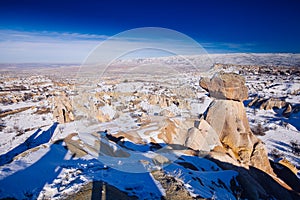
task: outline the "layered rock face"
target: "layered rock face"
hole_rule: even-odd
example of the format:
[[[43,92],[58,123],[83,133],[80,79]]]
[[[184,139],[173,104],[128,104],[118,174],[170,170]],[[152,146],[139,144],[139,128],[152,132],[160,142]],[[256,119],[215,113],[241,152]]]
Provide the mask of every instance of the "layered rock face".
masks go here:
[[[200,82],[200,86],[207,86],[205,89],[209,91],[211,97],[215,98],[208,110],[205,119],[216,132],[218,135],[220,141],[228,154],[239,162],[242,166],[253,166],[268,173],[272,173],[272,171],[264,145],[251,131],[242,100],[248,99],[247,89],[244,78],[234,73],[224,73],[222,72],[217,74],[210,79],[202,79]]]

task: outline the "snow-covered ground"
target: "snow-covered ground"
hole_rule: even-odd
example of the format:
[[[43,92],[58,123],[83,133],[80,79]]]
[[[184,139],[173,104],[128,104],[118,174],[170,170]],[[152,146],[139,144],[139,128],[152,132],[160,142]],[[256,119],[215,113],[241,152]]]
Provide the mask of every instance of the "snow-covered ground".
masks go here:
[[[175,151],[165,144],[160,144],[163,148],[156,150],[149,144],[154,140],[159,143],[164,143],[158,136],[159,130],[167,117],[172,122],[196,119],[205,112],[212,100],[199,85],[199,73],[187,73],[180,77],[157,75],[155,80],[149,81],[149,77],[135,82],[130,74],[117,81],[113,82],[98,81],[96,87],[84,92],[90,95],[88,100],[99,105],[98,109],[102,115],[102,123],[96,120],[97,114],[93,113],[85,113],[88,103],[81,107],[74,103],[75,121],[62,124],[58,124],[51,111],[54,107],[53,97],[61,92],[69,94],[76,94],[71,87],[61,84],[57,84],[45,76],[38,76],[16,79],[0,75],[8,80],[0,88],[9,88],[12,92],[0,91],[3,100],[0,106],[1,114],[19,109],[26,108],[22,111],[1,116],[0,145],[0,198],[11,197],[19,199],[61,199],[77,192],[85,185],[93,181],[102,181],[117,188],[131,196],[135,196],[141,199],[158,199],[167,194],[160,181],[155,179],[153,173],[160,170],[167,175],[175,177],[176,181],[181,183],[192,197],[196,197],[220,199],[236,199],[233,192],[230,188],[232,183],[236,181],[238,172],[231,170],[223,170],[213,162],[205,158],[188,155],[183,151]],[[247,114],[251,127],[255,128],[259,124],[268,129],[263,136],[258,136],[266,145],[272,160],[272,150],[277,149],[289,161],[299,169],[300,163],[300,158],[292,152],[290,142],[300,140],[300,134],[299,113],[291,118],[281,116],[282,110],[263,110],[246,107]],[[256,95],[264,98],[277,97],[285,97],[285,101],[295,105],[300,103],[299,89],[300,85],[299,78],[290,76],[244,74],[249,91],[249,101]],[[214,62],[241,65],[286,65],[291,66],[299,62],[300,54],[242,54],[222,55],[216,54],[209,56]],[[106,132],[113,134],[130,131],[144,140],[136,143],[126,138],[122,144],[113,142],[107,139]],[[181,58],[171,57],[167,58],[155,58],[157,63],[182,66],[185,60]],[[63,140],[71,134],[75,134],[70,140],[84,152],[84,156],[75,156],[74,152],[68,150],[70,141]],[[122,64],[137,63],[136,59],[128,61],[117,61]],[[188,58],[199,64],[199,56],[192,56]],[[151,63],[154,59],[144,59],[137,62]],[[235,66],[225,70],[240,72]],[[32,97],[24,99],[24,93],[31,93]],[[23,91],[18,91],[16,86],[24,85]]]

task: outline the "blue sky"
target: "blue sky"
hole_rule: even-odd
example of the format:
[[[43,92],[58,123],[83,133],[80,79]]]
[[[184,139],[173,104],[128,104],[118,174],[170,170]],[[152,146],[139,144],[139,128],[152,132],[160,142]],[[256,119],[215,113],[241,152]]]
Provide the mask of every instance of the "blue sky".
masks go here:
[[[134,0],[122,1],[60,0],[62,1],[34,0],[19,1],[13,0],[0,0],[0,62],[81,62],[96,45],[107,38],[125,30],[141,27],[161,27],[175,30],[187,35],[197,41],[210,53],[247,52],[280,52],[300,53],[300,1],[296,0],[268,1],[251,0],[247,1],[221,0],[185,0],[180,1],[162,0],[140,1]]]

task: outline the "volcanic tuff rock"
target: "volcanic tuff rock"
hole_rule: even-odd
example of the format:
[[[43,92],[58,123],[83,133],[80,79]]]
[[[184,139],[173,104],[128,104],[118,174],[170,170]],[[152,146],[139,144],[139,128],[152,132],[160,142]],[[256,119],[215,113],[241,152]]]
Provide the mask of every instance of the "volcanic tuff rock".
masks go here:
[[[185,145],[186,146],[195,150],[209,151],[215,147],[216,146],[222,146],[222,145],[219,140],[218,134],[216,132],[209,124],[206,120],[202,119],[201,119],[197,128],[195,127],[191,128],[188,130],[188,134],[186,138]]]
[[[233,73],[227,73],[221,72],[216,74],[210,79],[206,78],[202,78],[200,81],[200,86],[209,92],[210,96],[219,99],[223,99],[241,101],[246,100],[248,97],[248,90],[245,84],[245,79],[237,74]]]
[[[69,98],[63,95],[59,96],[54,97],[54,107],[53,116],[57,121],[57,122],[61,123],[65,123],[70,122],[74,120],[73,110],[72,105]]]
[[[207,90],[212,94],[210,95],[216,98],[212,103],[208,109],[205,119],[217,133],[222,144],[229,155],[240,163],[245,166],[253,166],[271,174],[272,171],[264,145],[251,131],[244,106],[241,101],[248,97],[245,81],[241,76],[231,73],[227,74],[221,73],[215,76],[207,82],[207,78],[204,86],[208,86]],[[227,100],[223,100],[225,96]]]

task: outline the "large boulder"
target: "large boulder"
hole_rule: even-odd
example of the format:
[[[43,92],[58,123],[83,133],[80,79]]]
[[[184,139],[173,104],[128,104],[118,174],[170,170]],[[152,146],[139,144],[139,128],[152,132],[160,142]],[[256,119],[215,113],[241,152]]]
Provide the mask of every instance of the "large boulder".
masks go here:
[[[202,134],[200,130],[194,127],[188,130],[188,134],[185,142],[185,146],[195,150],[210,151],[210,148],[206,140]]]
[[[198,123],[197,127],[190,128],[188,131],[187,138],[186,136],[185,146],[195,150],[208,151],[212,150],[214,147],[218,146],[222,146],[222,145],[219,140],[218,134],[216,132],[209,124],[206,120],[202,119]]]
[[[219,99],[223,99],[241,101],[246,100],[248,97],[248,89],[245,84],[245,79],[241,76],[237,74],[233,73],[227,73],[221,72],[216,74],[210,79],[206,78],[202,78],[200,81],[200,86],[202,87],[209,92],[210,96]]]

